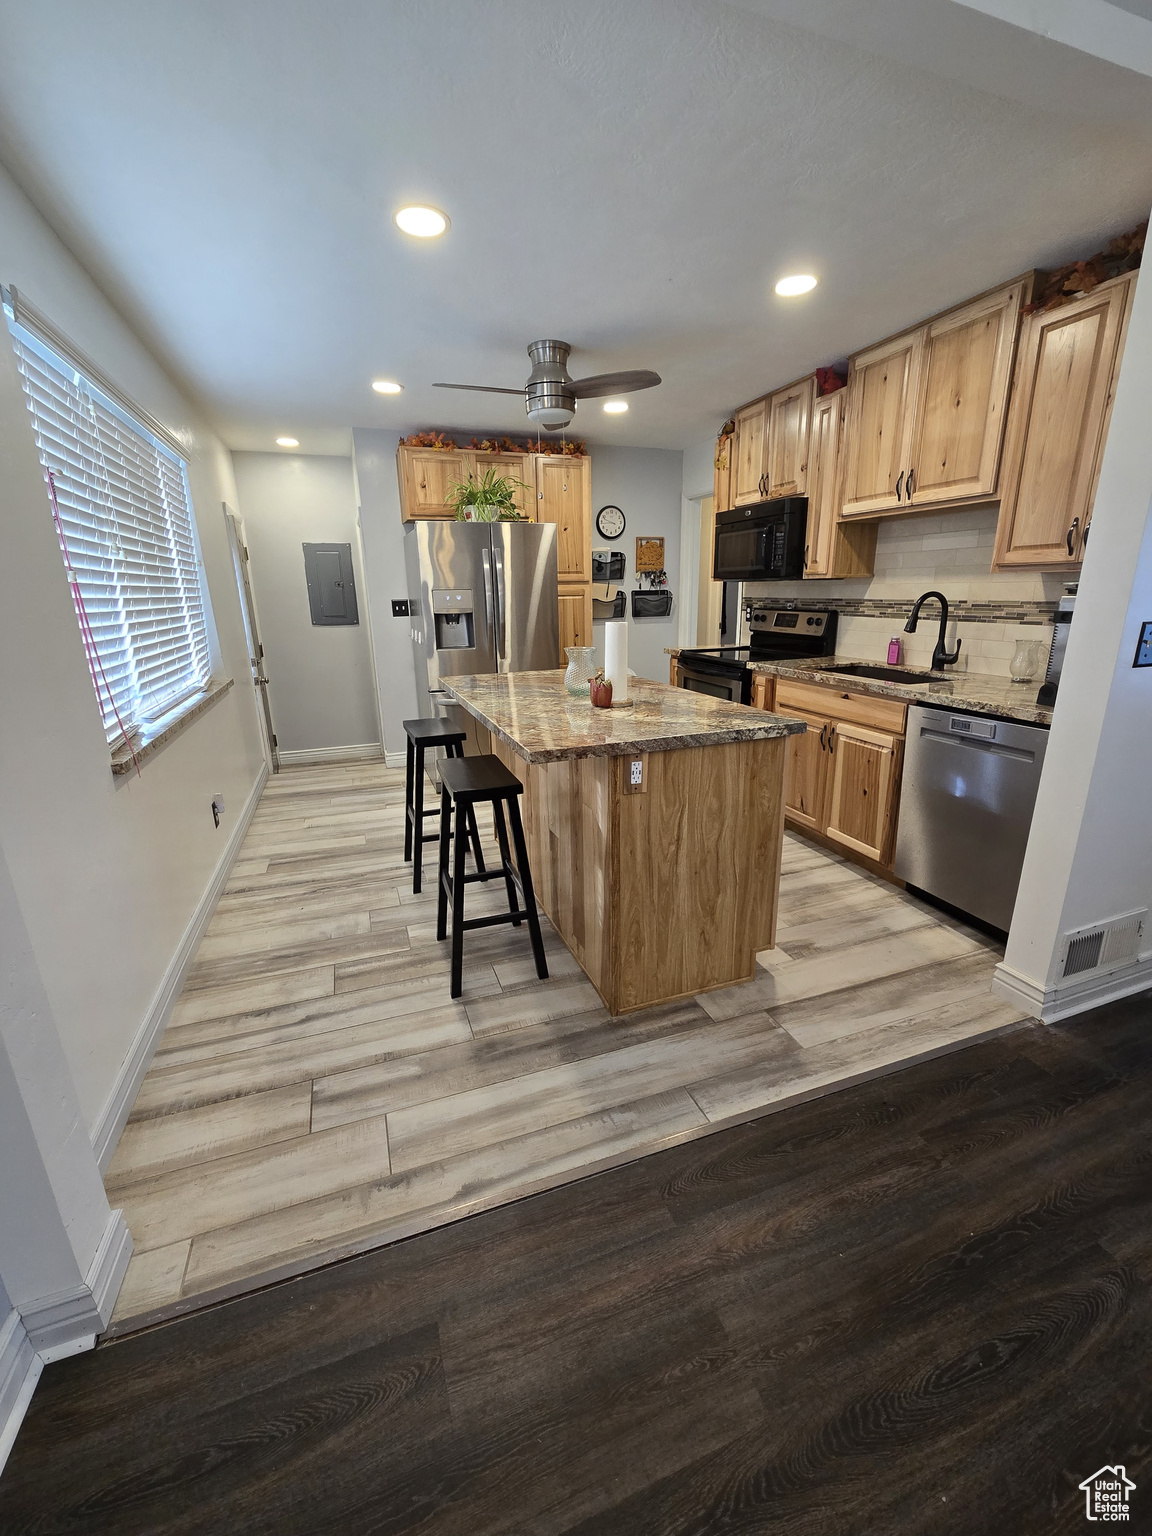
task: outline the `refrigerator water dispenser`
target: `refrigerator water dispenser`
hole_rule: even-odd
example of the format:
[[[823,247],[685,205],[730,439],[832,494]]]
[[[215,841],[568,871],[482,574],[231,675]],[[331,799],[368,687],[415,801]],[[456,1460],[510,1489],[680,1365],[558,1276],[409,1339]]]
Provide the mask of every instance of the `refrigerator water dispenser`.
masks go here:
[[[472,590],[468,589],[434,590],[432,596],[437,650],[471,649],[475,647],[475,634]]]

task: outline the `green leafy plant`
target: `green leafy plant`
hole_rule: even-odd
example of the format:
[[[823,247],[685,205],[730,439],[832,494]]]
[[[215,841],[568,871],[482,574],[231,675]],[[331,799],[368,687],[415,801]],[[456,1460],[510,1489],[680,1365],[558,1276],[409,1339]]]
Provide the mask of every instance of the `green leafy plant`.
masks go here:
[[[527,489],[526,484],[517,478],[498,476],[494,468],[489,468],[482,479],[456,483],[449,488],[446,501],[456,509],[456,520],[485,522],[525,520],[514,502],[517,489]]]

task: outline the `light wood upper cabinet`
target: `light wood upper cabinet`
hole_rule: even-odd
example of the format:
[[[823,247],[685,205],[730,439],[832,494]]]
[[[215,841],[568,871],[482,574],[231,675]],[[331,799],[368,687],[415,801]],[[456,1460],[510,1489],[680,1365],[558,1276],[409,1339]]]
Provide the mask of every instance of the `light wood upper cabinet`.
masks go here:
[[[801,496],[808,492],[809,441],[815,392],[815,377],[810,376],[775,393],[769,398],[766,487],[768,497]]]
[[[412,447],[401,444],[397,451],[398,475],[401,489],[402,515],[405,521],[436,518],[455,518],[455,508],[448,504],[447,495],[451,486],[466,480],[469,472],[469,459],[476,457],[460,451],[439,451]]]
[[[1004,458],[1003,484],[994,569],[1028,566],[1055,569],[1077,567],[1082,559],[1085,528],[1090,520],[1136,276],[1134,272],[1097,286],[1092,292],[1059,308],[1027,316],[1021,333],[1012,405]]]
[[[808,513],[804,576],[810,578],[867,576],[873,574],[877,528],[875,522],[841,523],[839,519],[843,490],[843,455],[842,451],[846,390],[842,389],[815,399],[813,405],[808,464]]]
[[[902,740],[896,736],[838,720],[830,739],[831,774],[825,834],[831,839],[882,864],[889,863],[894,837]]]
[[[996,491],[1020,310],[1026,287],[1023,279],[934,320],[924,327],[914,438],[904,503],[919,506],[986,498]]]
[[[850,367],[847,424],[847,468],[842,516],[846,518],[881,515],[989,499],[996,495],[1020,309],[1031,288],[1031,277],[1016,280],[852,358]]]
[[[558,578],[560,582],[591,581],[591,508],[590,463],[587,457],[577,458],[565,455],[541,456],[535,458],[536,521],[556,523],[557,529]]]
[[[764,483],[768,429],[769,396],[745,406],[736,416],[734,483],[732,487],[732,506],[738,506],[753,503],[765,498]]]
[[[497,476],[522,483],[514,488],[515,505],[522,515],[536,521],[537,503],[532,455],[525,453],[499,453],[468,450],[463,455],[467,478],[482,480],[490,470],[494,470]]]
[[[718,439],[714,461],[714,483],[713,504],[715,513],[730,510],[733,504],[735,473],[736,439],[734,434]]]
[[[848,387],[846,436],[847,440],[846,473],[842,517],[867,516],[903,510],[903,493],[911,457],[917,390],[923,345],[922,329],[871,347],[851,360]]]

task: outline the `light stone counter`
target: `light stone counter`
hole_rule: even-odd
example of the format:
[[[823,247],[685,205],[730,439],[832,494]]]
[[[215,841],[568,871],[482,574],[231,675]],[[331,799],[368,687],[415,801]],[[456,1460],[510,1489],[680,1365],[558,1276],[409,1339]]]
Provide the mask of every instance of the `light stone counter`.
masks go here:
[[[632,708],[594,709],[588,700],[572,698],[564,689],[562,670],[478,675],[442,679],[442,688],[528,764],[546,763],[584,757],[615,756],[765,740],[803,732],[806,726],[800,721],[650,681],[630,679],[629,692]]]

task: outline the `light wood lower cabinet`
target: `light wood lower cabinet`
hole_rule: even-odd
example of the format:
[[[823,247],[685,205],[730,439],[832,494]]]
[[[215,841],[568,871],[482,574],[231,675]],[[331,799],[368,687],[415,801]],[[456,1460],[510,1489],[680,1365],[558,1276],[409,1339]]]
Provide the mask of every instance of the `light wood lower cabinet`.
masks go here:
[[[813,831],[890,870],[894,851],[906,707],[896,701],[781,680],[776,684],[776,712],[806,721],[807,734],[787,738],[785,789],[786,820],[794,826]]]
[[[1136,274],[1132,273],[1100,285],[1090,293],[1056,309],[1027,316],[1021,335],[1004,462],[1003,486],[993,570],[1026,567],[1074,570],[1081,563],[1108,427],[1116,378],[1119,370]]]
[[[559,644],[560,648],[559,665],[567,666],[566,648],[572,646],[591,646],[593,642],[591,586],[586,584],[561,585],[558,590]]]
[[[831,774],[825,835],[880,863],[889,864],[893,849],[899,768],[903,744],[899,737],[839,721],[828,734]]]

